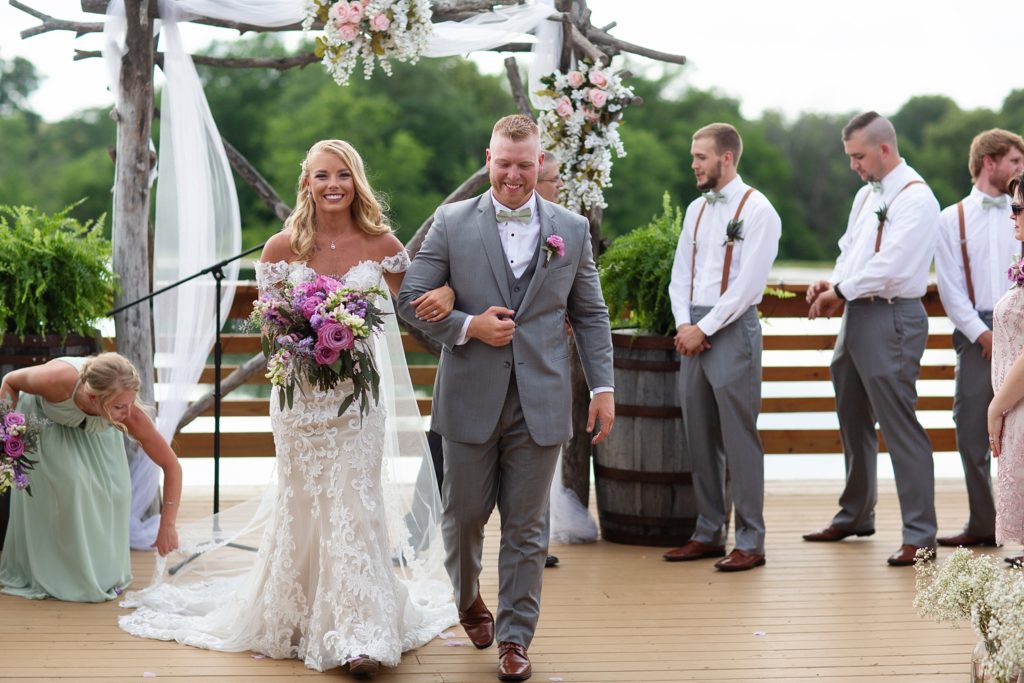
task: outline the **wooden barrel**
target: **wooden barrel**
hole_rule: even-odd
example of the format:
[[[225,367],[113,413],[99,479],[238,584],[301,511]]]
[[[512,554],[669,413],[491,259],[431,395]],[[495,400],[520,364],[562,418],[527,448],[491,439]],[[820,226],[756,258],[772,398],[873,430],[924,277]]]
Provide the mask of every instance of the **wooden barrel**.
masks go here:
[[[13,334],[6,334],[0,341],[0,380],[7,373],[19,368],[43,364],[54,358],[65,356],[85,356],[97,353],[101,350],[101,343],[98,335],[93,337],[86,337],[78,335],[68,335],[65,339],[57,335],[35,336],[27,336],[23,339]],[[10,501],[10,492],[0,495],[0,549],[2,549],[9,517]]]
[[[608,541],[627,544],[659,546],[678,546],[688,541],[695,527],[697,514],[691,475],[690,458],[686,448],[677,387],[679,360],[670,337],[633,335],[613,332],[616,418],[614,428],[606,440],[595,448],[594,459],[596,495],[602,536]]]

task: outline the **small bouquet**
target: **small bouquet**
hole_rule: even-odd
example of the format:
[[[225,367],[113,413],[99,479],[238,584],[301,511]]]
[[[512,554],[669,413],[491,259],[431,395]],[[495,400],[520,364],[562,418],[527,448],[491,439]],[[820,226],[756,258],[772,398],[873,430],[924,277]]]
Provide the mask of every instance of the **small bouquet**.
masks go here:
[[[359,401],[361,416],[369,410],[368,396],[378,401],[380,377],[370,347],[373,335],[382,329],[384,314],[374,302],[375,297],[386,297],[387,293],[379,287],[363,289],[345,287],[341,281],[320,274],[313,279],[262,294],[255,302],[249,322],[261,330],[263,351],[268,359],[268,377],[273,385],[280,387],[280,406],[292,408],[295,386],[303,380],[323,391],[330,390],[343,380],[352,379],[352,391],[339,406],[338,415],[342,415],[355,401]]]
[[[45,425],[45,421],[28,416],[13,409],[10,400],[0,400],[0,494],[4,493],[13,486],[20,490],[24,490],[31,496],[31,488],[27,472],[33,469],[36,462],[28,458],[29,454],[35,453],[40,435]]]
[[[1012,264],[1008,270],[1008,278],[1014,287],[1024,287],[1024,259],[1021,260]]]

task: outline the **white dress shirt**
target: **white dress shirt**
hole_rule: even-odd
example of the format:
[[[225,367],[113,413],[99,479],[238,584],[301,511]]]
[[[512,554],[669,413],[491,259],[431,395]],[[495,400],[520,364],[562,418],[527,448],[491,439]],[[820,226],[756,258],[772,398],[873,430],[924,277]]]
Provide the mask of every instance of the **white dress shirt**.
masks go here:
[[[926,184],[915,184],[900,192],[909,182],[923,179],[902,159],[900,164],[882,179],[880,191],[874,190],[869,183],[861,188],[854,198],[846,232],[839,241],[840,253],[829,282],[839,284],[842,295],[849,300],[872,296],[888,299],[899,298],[921,298],[926,292],[930,267],[936,246],[938,229],[939,204]],[[875,249],[879,219],[875,212],[884,205],[889,207],[883,228],[880,249],[876,254]]]
[[[979,315],[979,311],[993,312],[995,303],[1012,286],[1006,274],[1009,266],[1020,259],[1021,245],[1014,237],[1014,229],[1009,210],[1010,197],[1004,194],[1005,208],[989,207],[983,209],[982,200],[988,196],[975,187],[962,202],[964,211],[966,242],[975,302],[971,303],[967,287],[961,245],[958,207],[954,204],[941,212],[938,245],[935,257],[939,294],[946,312],[958,330],[973,342],[984,332],[990,330]]]
[[[781,219],[766,197],[758,191],[752,192],[740,214],[742,239],[734,242],[728,287],[724,294],[720,293],[725,256],[726,229],[749,186],[738,176],[720,190],[727,200],[706,205],[697,233],[696,274],[693,280],[693,294],[691,302],[691,268],[694,228],[705,198],[699,197],[688,205],[675,255],[669,291],[676,326],[691,324],[690,305],[712,306],[712,310],[696,325],[708,336],[737,319],[751,306],[761,302],[770,270],[777,254],[781,230]]]

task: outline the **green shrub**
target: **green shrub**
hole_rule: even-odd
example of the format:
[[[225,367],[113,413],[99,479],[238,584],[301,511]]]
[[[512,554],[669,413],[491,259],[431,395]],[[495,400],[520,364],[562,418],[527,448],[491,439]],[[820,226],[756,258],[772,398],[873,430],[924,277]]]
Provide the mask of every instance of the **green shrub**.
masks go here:
[[[62,338],[73,333],[90,335],[95,322],[111,309],[116,288],[116,277],[110,268],[111,242],[103,237],[103,218],[83,224],[68,215],[74,204],[50,216],[32,207],[0,205],[0,332],[28,335],[59,334]]]
[[[669,287],[675,251],[681,230],[682,212],[679,207],[672,207],[669,194],[665,192],[663,198],[663,212],[649,223],[617,238],[600,258],[599,271],[603,292],[614,327],[630,327],[660,334],[672,334],[676,328],[669,298]]]

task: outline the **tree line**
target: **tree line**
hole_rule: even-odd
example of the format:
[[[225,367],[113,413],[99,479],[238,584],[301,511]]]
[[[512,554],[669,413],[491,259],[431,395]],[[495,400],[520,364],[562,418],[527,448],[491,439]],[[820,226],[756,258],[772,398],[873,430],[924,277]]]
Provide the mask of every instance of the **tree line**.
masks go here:
[[[363,155],[372,184],[387,200],[389,215],[402,241],[407,240],[443,198],[480,166],[493,121],[515,109],[503,76],[482,74],[471,60],[451,58],[422,60],[418,65],[395,64],[392,78],[379,75],[369,81],[354,79],[348,87],[337,87],[318,65],[292,71],[199,67],[213,115],[223,136],[245,155],[290,205],[294,203],[299,165],[308,146],[318,139],[336,137],[350,141]],[[689,154],[692,132],[709,121],[735,124],[744,138],[744,152],[739,169],[745,181],[766,193],[782,217],[781,260],[833,260],[859,180],[844,155],[839,130],[855,112],[827,114],[805,113],[791,120],[772,110],[753,120],[742,117],[740,100],[711,91],[678,87],[684,67],[665,67],[659,75],[635,76],[628,81],[644,103],[627,109],[620,130],[628,155],[615,161],[612,187],[607,189],[603,234],[610,238],[646,224],[661,210],[664,191],[675,204],[684,206],[696,197]],[[81,220],[95,219],[109,211],[113,168],[109,151],[115,143],[115,127],[107,109],[89,109],[57,122],[45,122],[26,104],[40,77],[30,62],[17,58],[0,62],[0,204],[35,206],[50,213],[82,199],[73,214]],[[966,157],[972,137],[993,126],[1024,133],[1024,88],[1009,92],[998,111],[987,109],[964,110],[946,95],[911,96],[897,112],[887,112],[899,133],[901,155],[926,178],[943,206],[953,203],[971,189]],[[238,183],[245,246],[256,245],[281,227],[278,220],[246,185]],[[284,56],[288,53],[273,34],[212,45],[207,53],[225,56]]]

